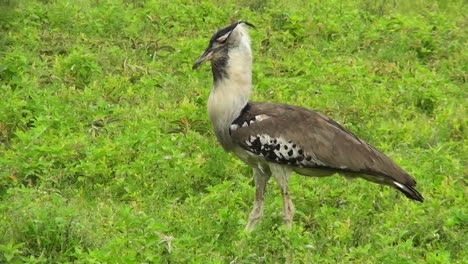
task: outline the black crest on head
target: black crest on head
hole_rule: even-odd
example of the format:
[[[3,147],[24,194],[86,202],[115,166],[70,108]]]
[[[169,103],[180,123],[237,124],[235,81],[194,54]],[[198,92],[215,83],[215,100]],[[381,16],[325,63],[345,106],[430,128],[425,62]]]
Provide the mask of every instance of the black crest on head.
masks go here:
[[[209,45],[211,46],[216,40],[217,39],[232,31],[240,24],[244,24],[253,28],[255,28],[256,27],[252,24],[248,22],[244,21],[240,21],[240,22],[235,23],[228,26],[224,28],[217,31],[212,37]]]
[[[212,37],[210,41],[210,45],[212,45],[216,40],[217,39],[226,34],[234,30],[238,23],[235,23],[225,28],[218,30]]]

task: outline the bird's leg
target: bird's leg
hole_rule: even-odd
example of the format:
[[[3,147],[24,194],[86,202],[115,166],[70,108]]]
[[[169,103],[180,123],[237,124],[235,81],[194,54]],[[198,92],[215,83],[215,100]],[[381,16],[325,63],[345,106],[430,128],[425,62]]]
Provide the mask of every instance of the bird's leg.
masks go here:
[[[256,189],[255,192],[254,206],[249,216],[248,222],[245,228],[246,231],[252,231],[254,227],[263,216],[264,196],[265,191],[267,183],[272,173],[263,173],[259,168],[254,168],[253,171],[254,180]]]
[[[281,167],[277,167],[273,171],[276,180],[281,190],[283,201],[283,221],[287,229],[291,229],[293,220],[293,217],[295,210],[294,206],[290,197],[288,188],[290,175],[291,175],[291,171],[287,169]]]

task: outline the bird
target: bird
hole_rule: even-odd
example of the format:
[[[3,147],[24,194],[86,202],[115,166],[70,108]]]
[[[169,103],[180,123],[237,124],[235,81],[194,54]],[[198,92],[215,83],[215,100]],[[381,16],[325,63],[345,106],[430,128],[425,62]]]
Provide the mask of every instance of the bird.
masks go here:
[[[244,21],[239,21],[219,30],[213,34],[206,49],[193,65],[193,70],[197,69],[203,62],[210,61],[213,78],[213,84],[208,100],[208,114],[218,141],[225,151],[233,153],[241,160],[252,168],[255,187],[254,203],[245,227],[245,231],[252,231],[263,216],[264,204],[264,196],[269,179],[273,176],[281,191],[283,205],[282,219],[286,229],[291,229],[295,210],[289,191],[289,180],[293,172],[304,176],[323,177],[337,174],[350,178],[362,178],[371,182],[392,187],[398,190],[410,199],[423,203],[424,197],[415,189],[416,181],[409,174],[383,153],[348,130],[337,122],[316,111],[293,105],[263,102],[254,102],[249,100],[252,88],[252,66],[253,60],[250,37],[248,32],[249,28],[255,28],[254,24]]]

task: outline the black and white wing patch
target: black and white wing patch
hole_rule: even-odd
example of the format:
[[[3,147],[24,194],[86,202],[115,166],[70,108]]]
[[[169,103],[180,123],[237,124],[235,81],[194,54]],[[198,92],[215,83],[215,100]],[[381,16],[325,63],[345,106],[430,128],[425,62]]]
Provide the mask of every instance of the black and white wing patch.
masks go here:
[[[260,135],[251,136],[245,141],[243,147],[250,152],[255,155],[263,157],[267,160],[272,162],[291,165],[301,167],[310,167],[322,166],[326,165],[319,160],[314,153],[307,153],[299,146],[292,141],[288,141],[281,137],[271,137],[266,134],[258,134]]]
[[[261,131],[265,124],[261,121],[267,121],[270,125],[272,116],[262,113],[253,113],[251,104],[247,104],[237,119],[233,122],[229,128],[230,135],[236,134],[241,136],[237,137],[237,141],[240,146],[248,151],[253,155],[265,158],[268,161],[282,164],[286,164],[299,167],[320,167],[326,165],[320,161],[314,153],[307,152],[298,144],[281,136],[273,136]]]
[[[229,129],[230,135],[231,133],[231,132],[238,129],[238,128],[245,127],[252,125],[253,123],[262,121],[270,118],[270,116],[263,114],[259,114],[261,115],[252,116],[245,120],[243,120],[239,118],[234,121],[231,125]]]

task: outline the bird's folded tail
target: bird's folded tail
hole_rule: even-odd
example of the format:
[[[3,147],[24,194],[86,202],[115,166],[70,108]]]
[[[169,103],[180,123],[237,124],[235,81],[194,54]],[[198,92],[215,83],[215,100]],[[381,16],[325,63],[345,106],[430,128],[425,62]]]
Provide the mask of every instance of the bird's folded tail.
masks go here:
[[[393,182],[394,186],[400,191],[407,197],[410,199],[415,200],[421,202],[425,201],[424,200],[423,196],[412,186],[394,181]]]

